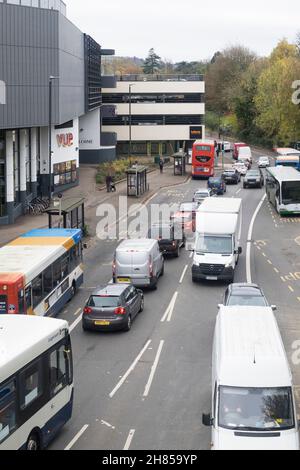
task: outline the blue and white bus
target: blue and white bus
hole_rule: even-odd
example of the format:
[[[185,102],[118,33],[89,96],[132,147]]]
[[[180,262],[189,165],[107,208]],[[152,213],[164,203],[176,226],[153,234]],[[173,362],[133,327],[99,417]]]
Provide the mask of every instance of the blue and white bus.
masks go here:
[[[62,320],[22,315],[0,315],[0,450],[39,450],[47,447],[62,427],[72,417],[73,399],[73,376],[72,353],[68,323]]]
[[[0,314],[24,314],[40,316],[55,316],[72,297],[83,282],[82,243],[82,231],[77,229],[36,229],[23,235],[0,249]]]

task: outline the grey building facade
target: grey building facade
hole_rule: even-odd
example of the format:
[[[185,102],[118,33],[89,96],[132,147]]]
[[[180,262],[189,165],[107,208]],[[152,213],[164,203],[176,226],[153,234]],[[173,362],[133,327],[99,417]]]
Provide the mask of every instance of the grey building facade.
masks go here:
[[[101,113],[102,107],[101,46],[89,36],[81,32],[66,16],[66,5],[60,0],[2,0],[0,4],[0,224],[13,223],[18,216],[26,212],[27,202],[39,195],[45,196],[59,192],[78,184],[79,153],[83,162],[89,162],[80,143],[83,130],[81,123],[88,116],[99,116],[98,126],[95,125],[94,132],[101,144]],[[115,147],[99,145],[94,160],[99,161],[115,157]],[[51,110],[51,125],[49,131],[50,112]],[[49,94],[50,86],[52,90],[51,99]]]

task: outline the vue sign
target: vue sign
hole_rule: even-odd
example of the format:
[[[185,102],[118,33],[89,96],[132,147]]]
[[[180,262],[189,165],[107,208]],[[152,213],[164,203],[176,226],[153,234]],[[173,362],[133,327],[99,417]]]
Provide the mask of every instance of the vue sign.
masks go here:
[[[59,147],[70,147],[72,146],[74,142],[74,138],[72,133],[67,133],[69,134],[61,134],[57,135],[57,142]]]

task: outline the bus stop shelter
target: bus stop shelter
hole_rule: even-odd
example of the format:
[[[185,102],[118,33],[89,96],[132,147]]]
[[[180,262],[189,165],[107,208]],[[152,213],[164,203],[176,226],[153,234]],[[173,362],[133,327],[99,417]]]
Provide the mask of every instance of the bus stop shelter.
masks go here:
[[[175,177],[176,175],[181,176],[186,175],[186,167],[188,154],[180,152],[173,155],[172,156],[174,159],[174,173]]]
[[[135,165],[126,171],[127,177],[127,196],[131,196],[140,197],[149,190],[149,186],[147,182],[147,167],[140,165]]]
[[[62,198],[61,199],[57,198],[53,201],[51,205],[47,211],[48,215],[48,222],[49,228],[77,228],[84,229],[85,222],[84,213],[84,197]]]

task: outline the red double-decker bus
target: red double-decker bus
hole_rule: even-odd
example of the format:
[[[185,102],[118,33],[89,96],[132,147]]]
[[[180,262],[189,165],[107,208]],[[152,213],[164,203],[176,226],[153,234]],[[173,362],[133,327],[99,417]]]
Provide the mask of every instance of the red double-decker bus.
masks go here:
[[[209,178],[214,176],[215,154],[215,146],[213,141],[195,141],[193,145],[192,156],[192,178]]]

